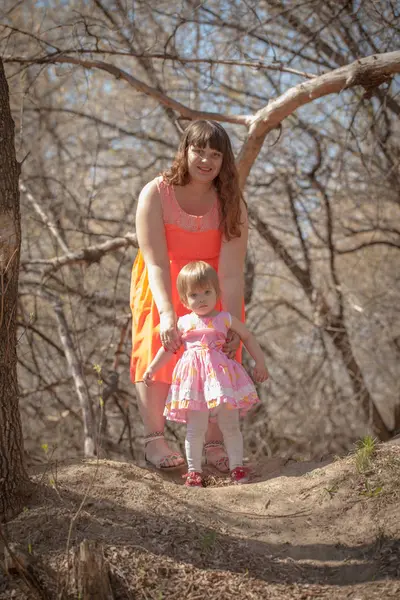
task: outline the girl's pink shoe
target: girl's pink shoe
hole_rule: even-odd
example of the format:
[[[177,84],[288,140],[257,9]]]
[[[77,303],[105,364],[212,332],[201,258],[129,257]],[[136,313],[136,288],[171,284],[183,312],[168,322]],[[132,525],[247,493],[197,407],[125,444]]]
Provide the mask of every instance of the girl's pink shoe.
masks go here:
[[[245,467],[239,466],[237,467],[231,471],[230,476],[233,483],[237,484],[241,484],[248,483],[248,482],[250,478],[250,470]]]
[[[202,473],[198,472],[189,472],[184,475],[181,477],[186,478],[185,484],[183,485],[190,487],[203,487]]]

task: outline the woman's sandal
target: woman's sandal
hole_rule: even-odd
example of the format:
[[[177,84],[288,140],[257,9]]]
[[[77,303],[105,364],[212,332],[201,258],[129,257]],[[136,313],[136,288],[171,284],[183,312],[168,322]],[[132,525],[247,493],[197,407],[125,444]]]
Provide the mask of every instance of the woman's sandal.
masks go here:
[[[203,487],[203,483],[202,474],[199,472],[191,471],[193,472],[189,472],[181,477],[186,478],[185,484],[183,485],[190,487]]]
[[[220,473],[224,473],[224,474],[229,472],[229,461],[227,455],[221,457],[215,460],[213,460],[207,455],[212,453],[212,449],[225,449],[224,445],[222,441],[211,441],[204,444],[205,462],[206,465],[210,465],[217,469]],[[207,452],[209,449],[211,452]]]
[[[164,471],[169,471],[181,469],[185,465],[185,461],[179,452],[173,452],[169,454],[162,456],[156,463],[148,459],[145,450],[145,460],[147,465],[159,470]],[[146,436],[144,442],[146,447],[149,443],[158,439],[164,439],[164,433],[161,431],[157,432],[154,432]],[[182,462],[177,465],[172,465],[168,464],[171,460],[182,459]]]

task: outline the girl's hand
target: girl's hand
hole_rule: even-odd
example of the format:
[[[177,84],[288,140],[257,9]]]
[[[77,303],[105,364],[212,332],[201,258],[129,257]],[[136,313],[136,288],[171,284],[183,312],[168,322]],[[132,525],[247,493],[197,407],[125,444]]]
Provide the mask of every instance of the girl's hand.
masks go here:
[[[143,376],[143,381],[147,388],[150,384],[151,384],[153,375],[152,370],[153,369],[147,368]]]
[[[231,359],[234,359],[236,352],[239,347],[240,343],[240,339],[239,335],[235,332],[233,330],[229,329],[227,333],[226,341],[222,348],[223,352]]]
[[[167,350],[174,353],[178,351],[181,345],[181,342],[178,330],[176,324],[176,315],[173,313],[164,313],[160,315],[160,334],[161,342],[165,350]]]
[[[268,371],[264,363],[258,364],[256,362],[256,364],[253,370],[253,376],[254,380],[258,383],[262,383],[268,379],[269,375]]]

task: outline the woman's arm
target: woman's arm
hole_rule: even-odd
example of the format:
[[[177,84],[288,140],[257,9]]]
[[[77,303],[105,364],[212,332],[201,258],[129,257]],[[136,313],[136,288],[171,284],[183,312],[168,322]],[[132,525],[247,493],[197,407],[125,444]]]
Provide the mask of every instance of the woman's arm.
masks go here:
[[[232,316],[231,329],[238,334],[249,353],[255,361],[254,374],[254,379],[258,382],[262,382],[268,379],[268,373],[263,352],[256,338],[238,318]]]
[[[221,298],[223,310],[227,311],[239,319],[242,317],[242,308],[244,293],[244,267],[248,236],[248,221],[247,210],[244,202],[242,202],[241,213],[241,236],[227,241],[223,239],[221,249],[219,261],[218,272],[221,290]]]
[[[242,311],[244,292],[244,264],[247,247],[248,233],[248,219],[246,205],[242,201],[241,212],[241,236],[228,241],[223,239],[221,247],[218,270],[221,290],[221,298],[223,310],[227,311],[231,314],[240,319],[242,316]],[[232,331],[228,331],[227,340],[223,347],[223,350],[229,358],[234,358],[240,342],[238,336],[234,335]]]
[[[160,316],[160,334],[164,345],[173,352],[179,348],[180,343],[176,328],[176,316],[172,302],[172,292],[170,274],[170,266],[167,248],[160,196],[156,182],[152,181],[144,187],[139,197],[136,218],[136,228],[139,246],[143,255],[148,273],[149,285]]]
[[[163,220],[161,200],[156,182],[152,181],[144,187],[140,194],[138,204],[136,216],[136,229],[139,245],[147,267],[150,287],[158,310],[160,314],[167,312],[174,312],[172,304],[172,294],[170,276],[170,269]]]

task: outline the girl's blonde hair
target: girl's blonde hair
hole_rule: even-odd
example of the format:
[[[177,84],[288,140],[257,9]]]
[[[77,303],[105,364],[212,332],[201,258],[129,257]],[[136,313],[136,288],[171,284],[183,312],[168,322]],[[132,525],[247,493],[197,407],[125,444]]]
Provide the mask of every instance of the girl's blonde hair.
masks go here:
[[[182,137],[178,150],[171,168],[162,174],[165,181],[171,185],[183,186],[189,183],[190,179],[187,156],[189,146],[204,148],[208,145],[214,150],[222,153],[223,157],[220,173],[214,180],[214,185],[219,196],[221,218],[219,227],[227,240],[241,236],[241,205],[244,200],[239,184],[239,179],[230,139],[224,128],[218,122],[207,120],[198,120],[189,124]]]
[[[179,272],[176,283],[179,296],[182,302],[186,304],[188,294],[192,291],[206,287],[207,285],[211,285],[214,289],[218,298],[220,294],[218,275],[214,268],[204,261],[195,261],[187,264]]]

